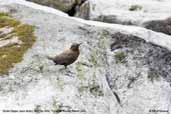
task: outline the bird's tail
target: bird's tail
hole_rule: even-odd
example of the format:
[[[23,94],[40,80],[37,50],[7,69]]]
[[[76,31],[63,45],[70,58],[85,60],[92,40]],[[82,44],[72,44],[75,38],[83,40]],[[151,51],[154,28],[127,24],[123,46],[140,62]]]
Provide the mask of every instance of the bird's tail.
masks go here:
[[[50,56],[45,56],[50,60],[54,60],[54,58]]]

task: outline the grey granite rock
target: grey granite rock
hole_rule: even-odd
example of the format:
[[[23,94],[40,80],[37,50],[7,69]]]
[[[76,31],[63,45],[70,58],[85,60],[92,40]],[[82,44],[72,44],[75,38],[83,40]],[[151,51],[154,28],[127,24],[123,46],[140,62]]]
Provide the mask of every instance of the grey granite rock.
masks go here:
[[[45,110],[51,110],[48,114],[53,114],[55,110],[74,110],[81,114],[149,114],[150,111],[160,110],[170,112],[170,94],[171,90],[170,85],[170,61],[171,45],[170,36],[160,33],[154,32],[150,30],[138,27],[128,26],[113,24],[106,24],[98,22],[87,21],[75,18],[64,16],[54,12],[50,13],[40,9],[36,9],[36,6],[29,6],[23,3],[21,5],[15,2],[10,4],[0,4],[1,8],[8,12],[8,8],[17,10],[12,15],[17,19],[21,21],[36,26],[35,34],[37,38],[36,42],[33,46],[25,55],[22,62],[16,64],[9,72],[9,74],[0,77],[0,110],[7,109],[11,109],[15,108],[17,110],[25,109],[30,110],[38,109]],[[63,66],[56,66],[46,58],[47,54],[53,56],[60,52],[64,49],[69,47],[74,42],[83,42],[80,56],[76,62],[68,67],[66,71]],[[76,112],[70,112],[70,114],[74,114]],[[32,114],[36,114],[34,111]]]

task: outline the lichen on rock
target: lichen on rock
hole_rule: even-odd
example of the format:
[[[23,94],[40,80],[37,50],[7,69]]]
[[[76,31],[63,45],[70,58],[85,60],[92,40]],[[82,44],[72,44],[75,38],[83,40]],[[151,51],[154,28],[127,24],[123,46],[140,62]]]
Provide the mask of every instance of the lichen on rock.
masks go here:
[[[33,33],[34,31],[34,27],[30,25],[21,23],[21,22],[12,17],[10,14],[1,12],[0,15],[0,52],[0,74],[4,74],[8,73],[9,68],[11,68],[13,67],[15,63],[17,63],[21,61],[24,54],[33,44],[35,41],[35,37]]]

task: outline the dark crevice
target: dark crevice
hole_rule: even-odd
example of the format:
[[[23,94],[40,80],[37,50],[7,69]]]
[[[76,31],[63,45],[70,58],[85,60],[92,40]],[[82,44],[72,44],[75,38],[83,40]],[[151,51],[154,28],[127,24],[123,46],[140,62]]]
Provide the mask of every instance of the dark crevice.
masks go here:
[[[113,83],[109,80],[113,80],[109,78],[111,78],[111,77],[109,73],[110,72],[107,72],[105,78],[106,76],[106,80],[108,85],[116,99],[119,105],[122,107],[121,101],[119,95],[113,90],[111,89],[113,89],[112,84]]]
[[[81,2],[79,3],[75,3],[71,9],[67,12],[66,13],[70,16],[75,16],[76,12],[77,14],[77,9],[79,9],[80,8],[82,4],[83,4],[88,0],[81,0]]]
[[[76,9],[77,5],[75,3],[73,6],[67,13],[69,16],[74,16],[76,13]]]
[[[114,91],[113,92],[114,96],[115,96],[117,101],[121,107],[122,107],[120,98],[119,98],[118,94]]]

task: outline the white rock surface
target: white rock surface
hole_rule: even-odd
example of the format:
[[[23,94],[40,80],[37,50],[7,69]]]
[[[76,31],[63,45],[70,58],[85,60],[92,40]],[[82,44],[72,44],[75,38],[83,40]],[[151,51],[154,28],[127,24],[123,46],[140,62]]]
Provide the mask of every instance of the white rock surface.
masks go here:
[[[0,5],[1,9],[14,9],[17,11],[12,15],[23,22],[36,26],[35,34],[37,38],[36,42],[32,48],[25,54],[24,59],[21,63],[16,64],[14,68],[10,69],[9,75],[7,75],[0,77],[0,110],[31,110],[38,109],[45,110],[57,110],[61,105],[70,107],[74,110],[84,110],[87,112],[77,112],[80,114],[149,114],[149,110],[171,111],[170,100],[171,89],[169,84],[171,73],[170,73],[171,43],[170,36],[160,33],[153,32],[153,31],[138,27],[101,23],[102,22],[87,21],[73,17],[69,17],[59,11],[32,3],[18,0],[0,0]],[[68,71],[63,69],[63,66],[56,66],[45,57],[48,55],[55,55],[61,52],[64,48],[68,48],[72,42],[83,42],[81,49],[81,54],[77,62],[68,67]],[[126,54],[124,63],[117,63],[116,55],[119,52]],[[150,81],[149,76],[153,76],[152,73],[156,73],[160,78]],[[136,80],[128,87],[131,78],[136,78]],[[67,114],[67,112],[61,112],[60,114]],[[53,114],[53,111],[51,111],[47,114]],[[75,114],[75,112],[68,112],[71,114]],[[29,114],[36,114],[35,111]],[[10,112],[4,114],[12,114]],[[117,36],[118,32],[120,35]],[[149,75],[152,70],[153,72]]]
[[[131,23],[139,25],[145,22],[153,20],[162,20],[167,18],[171,16],[170,14],[171,10],[171,1],[167,0],[89,0],[90,4],[90,19],[96,19],[100,17],[98,16],[115,16],[118,21],[124,22],[124,21],[128,22],[130,21]],[[129,11],[129,8],[133,5],[137,5],[142,7],[141,10],[135,11]]]

